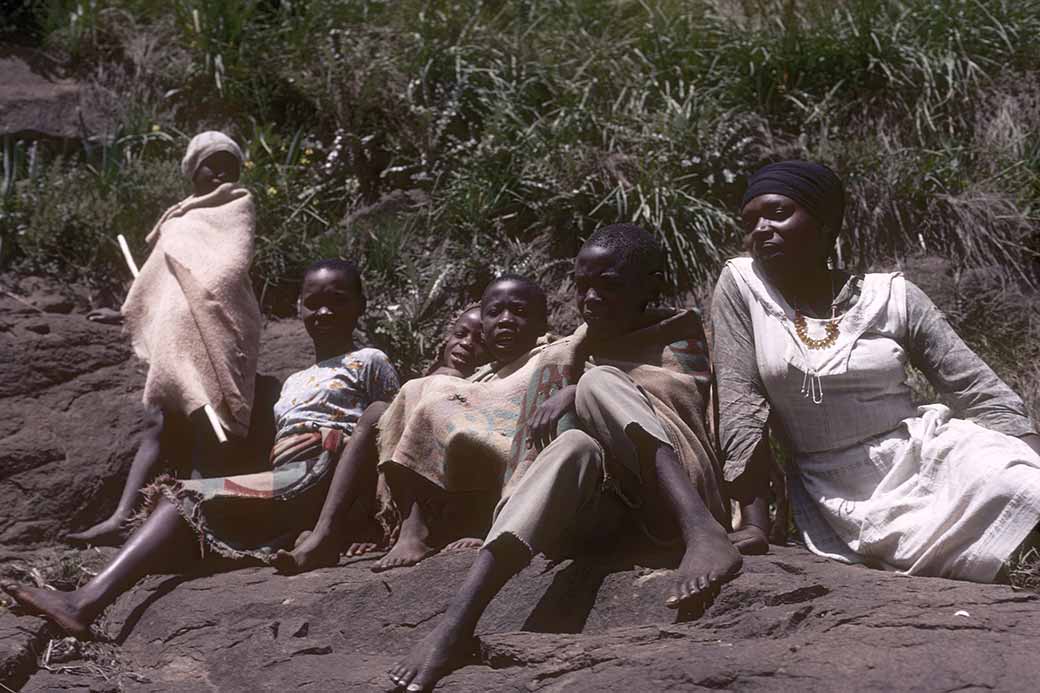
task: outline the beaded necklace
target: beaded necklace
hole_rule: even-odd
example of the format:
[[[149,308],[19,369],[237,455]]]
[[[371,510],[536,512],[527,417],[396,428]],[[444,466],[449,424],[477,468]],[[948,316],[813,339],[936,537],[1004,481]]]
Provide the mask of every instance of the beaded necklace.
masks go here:
[[[836,316],[836,308],[834,304],[834,281],[833,272],[829,272],[831,288],[831,319],[825,323],[826,336],[822,338],[809,337],[806,317],[796,308],[794,324],[796,333],[799,339],[811,350],[817,350],[829,348],[836,342],[839,336],[839,321]]]

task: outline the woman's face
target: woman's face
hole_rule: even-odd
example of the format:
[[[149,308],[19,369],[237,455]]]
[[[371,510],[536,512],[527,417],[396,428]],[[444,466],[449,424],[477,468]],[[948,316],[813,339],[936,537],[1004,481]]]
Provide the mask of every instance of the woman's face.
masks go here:
[[[240,164],[237,157],[227,151],[219,151],[207,157],[201,162],[196,170],[193,180],[194,194],[198,196],[209,194],[224,183],[237,182],[240,176]]]
[[[804,274],[809,269],[819,267],[825,260],[827,253],[827,240],[824,230],[817,220],[792,198],[778,194],[766,194],[755,197],[744,206],[741,215],[743,228],[749,235],[751,254],[772,280],[784,283]]]

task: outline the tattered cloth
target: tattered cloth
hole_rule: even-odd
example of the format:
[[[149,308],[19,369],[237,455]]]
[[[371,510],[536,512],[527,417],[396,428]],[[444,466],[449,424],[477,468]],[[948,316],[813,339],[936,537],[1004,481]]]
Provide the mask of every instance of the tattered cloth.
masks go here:
[[[312,528],[322,505],[334,468],[349,437],[338,429],[323,428],[316,431],[287,436],[276,441],[271,453],[272,470],[235,476],[197,479],[175,479],[165,475],[145,489],[147,515],[161,496],[173,503],[198,536],[203,555],[212,552],[227,558],[250,558],[269,563],[278,549],[291,547],[300,532]]]
[[[381,468],[394,465],[409,469],[450,494],[489,493],[506,498],[537,455],[536,449],[527,445],[527,422],[541,404],[566,385],[574,384],[587,367],[611,364],[629,375],[647,394],[687,472],[714,515],[721,519],[728,515],[718,487],[720,467],[705,421],[707,388],[710,376],[704,332],[698,313],[687,311],[655,316],[650,325],[614,340],[606,347],[589,343],[584,325],[569,337],[538,348],[499,372],[496,378],[476,383],[446,376],[432,376],[407,382],[381,419],[379,445]],[[619,470],[620,492],[630,499],[639,497],[638,475]],[[383,518],[396,516],[396,509],[385,484],[379,484]],[[564,417],[559,430],[576,426],[573,417]]]
[[[164,212],[147,239],[153,246],[121,309],[137,355],[150,363],[143,396],[144,403],[187,416],[207,404],[212,405],[225,429],[241,437],[248,432],[262,319],[248,274],[254,253],[254,203],[248,190],[228,182],[205,196],[191,196]]]

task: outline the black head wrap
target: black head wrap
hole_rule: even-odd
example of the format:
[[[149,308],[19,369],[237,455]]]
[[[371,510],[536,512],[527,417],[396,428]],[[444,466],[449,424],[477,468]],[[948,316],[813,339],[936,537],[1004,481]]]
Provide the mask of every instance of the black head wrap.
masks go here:
[[[844,212],[844,190],[842,181],[831,169],[818,163],[796,160],[788,160],[764,166],[751,176],[741,204],[742,209],[753,198],[767,194],[779,194],[793,199],[819,221],[826,225],[833,238],[840,234]]]

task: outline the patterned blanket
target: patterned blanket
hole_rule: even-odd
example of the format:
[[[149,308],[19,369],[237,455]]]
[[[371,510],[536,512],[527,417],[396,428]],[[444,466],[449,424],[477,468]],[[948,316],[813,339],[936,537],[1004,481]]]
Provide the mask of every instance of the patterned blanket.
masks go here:
[[[147,499],[145,517],[161,495],[173,503],[198,536],[202,552],[212,551],[227,558],[252,558],[268,562],[275,550],[290,545],[300,531],[310,528],[309,516],[316,516],[324,497],[324,490],[347,439],[341,430],[325,428],[318,431],[282,437],[276,442],[271,453],[272,470],[236,476],[178,480],[168,476],[161,477],[144,491]]]
[[[527,421],[540,405],[561,388],[576,382],[585,369],[597,365],[614,365],[628,374],[644,389],[659,415],[683,464],[687,468],[713,513],[723,521],[727,514],[716,484],[718,463],[705,422],[709,366],[703,328],[697,314],[690,310],[654,315],[647,326],[605,345],[591,344],[583,325],[571,336],[538,348],[501,371],[492,381],[470,382],[444,376],[433,376],[407,382],[380,421],[380,466],[397,465],[415,472],[448,493],[488,492],[507,496],[537,455],[537,449],[527,447]],[[379,490],[384,513],[393,512],[393,501],[383,483]],[[564,417],[559,430],[577,425],[575,419]]]

